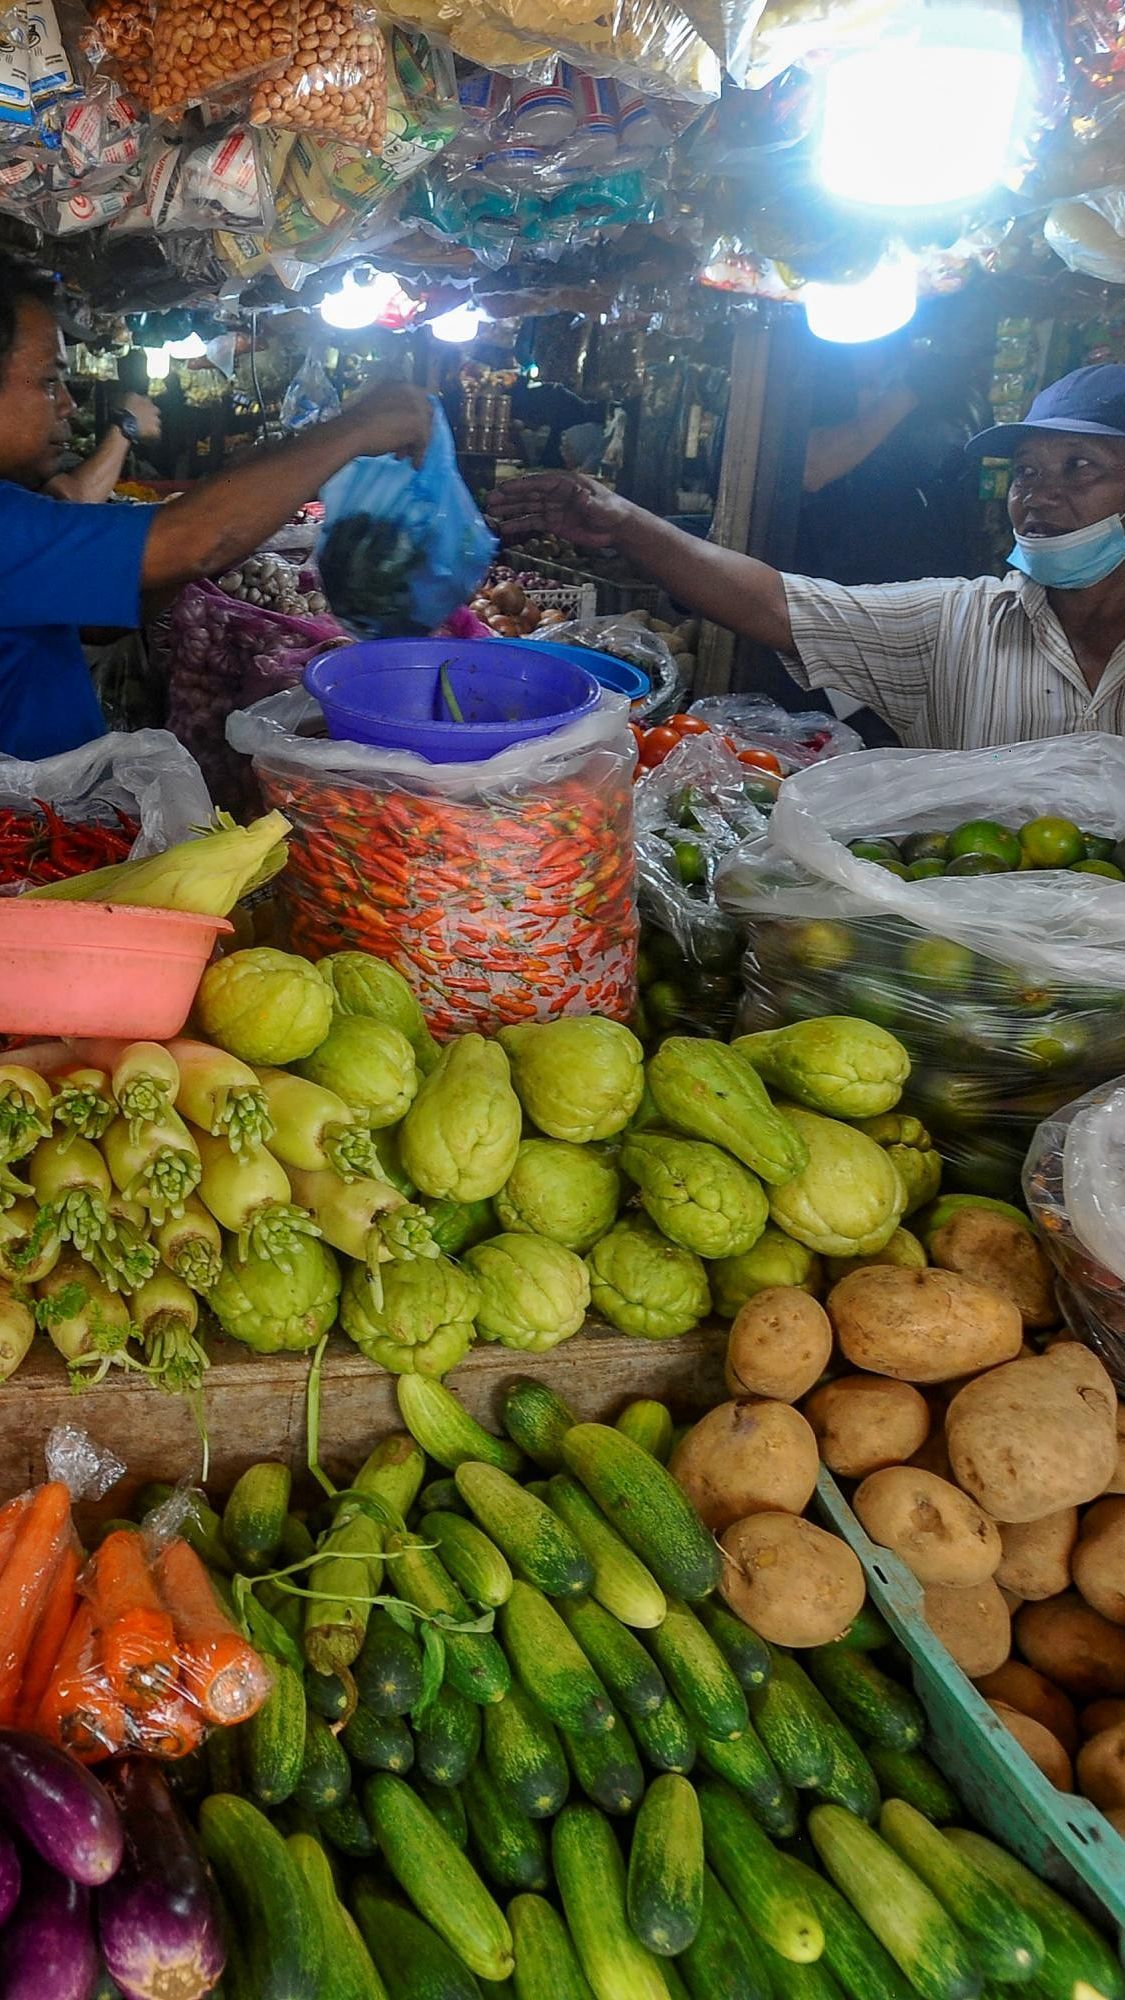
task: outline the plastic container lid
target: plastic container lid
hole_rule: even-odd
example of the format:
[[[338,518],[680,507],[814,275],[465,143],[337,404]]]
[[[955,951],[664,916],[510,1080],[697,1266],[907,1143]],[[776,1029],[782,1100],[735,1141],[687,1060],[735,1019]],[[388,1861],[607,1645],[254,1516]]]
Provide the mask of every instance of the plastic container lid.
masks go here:
[[[185,1024],[217,936],[234,928],[225,918],[152,908],[37,899],[26,896],[5,900],[0,921],[0,1033],[42,1037],[72,1036],[162,1040],[179,1032]]]
[[[625,695],[632,701],[641,699],[648,695],[652,686],[651,679],[646,673],[629,662],[594,649],[580,646],[557,645],[547,641],[535,641],[539,651],[551,654],[583,668],[603,687]]]

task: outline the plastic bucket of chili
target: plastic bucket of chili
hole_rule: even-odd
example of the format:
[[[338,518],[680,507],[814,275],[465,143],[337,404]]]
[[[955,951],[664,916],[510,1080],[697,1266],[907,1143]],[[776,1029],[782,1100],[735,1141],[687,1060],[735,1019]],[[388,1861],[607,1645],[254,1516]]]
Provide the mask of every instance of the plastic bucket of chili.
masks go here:
[[[38,899],[26,895],[5,901],[0,926],[0,1035],[111,1037],[117,1040],[159,1040],[178,1033],[186,1021],[217,936],[233,931],[227,919],[164,909]]]

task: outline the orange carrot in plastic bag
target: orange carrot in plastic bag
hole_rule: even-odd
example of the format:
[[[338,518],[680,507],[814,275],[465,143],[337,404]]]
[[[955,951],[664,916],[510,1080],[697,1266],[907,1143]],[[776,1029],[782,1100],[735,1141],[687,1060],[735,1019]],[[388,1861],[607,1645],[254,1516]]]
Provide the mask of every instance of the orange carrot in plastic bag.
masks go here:
[[[129,1719],[130,1744],[145,1755],[170,1761],[187,1755],[202,1743],[207,1733],[207,1723],[203,1712],[179,1686],[166,1691],[157,1702]]]
[[[66,1485],[52,1480],[37,1490],[19,1524],[14,1544],[0,1577],[0,1727],[13,1722],[25,1666],[42,1610],[71,1531],[70,1497]]]
[[[140,1708],[155,1700],[174,1683],[176,1668],[176,1643],[172,1620],[161,1602],[149,1568],[144,1540],[140,1532],[126,1528],[114,1531],[103,1540],[90,1563],[84,1587],[93,1610],[107,1676],[115,1692],[128,1704]]]
[[[246,1720],[260,1708],[271,1688],[268,1672],[260,1657],[230,1622],[218,1601],[204,1565],[184,1540],[173,1539],[157,1558],[154,1567],[161,1596],[173,1620],[179,1654],[181,1684],[186,1694],[198,1704],[209,1720],[222,1726]]]
[[[81,1564],[81,1555],[76,1545],[64,1549],[39,1620],[26,1663],[16,1709],[17,1727],[31,1729],[52,1677],[56,1662],[70,1627],[78,1601],[76,1584]]]
[[[38,1710],[37,1729],[71,1753],[79,1762],[90,1763],[123,1750],[128,1742],[124,1708],[110,1687],[99,1658],[92,1609],[88,1603],[80,1602],[57,1660],[51,1680]]]
[[[0,1573],[5,1567],[15,1545],[21,1524],[31,1505],[32,1497],[31,1493],[24,1493],[4,1505],[0,1510]]]

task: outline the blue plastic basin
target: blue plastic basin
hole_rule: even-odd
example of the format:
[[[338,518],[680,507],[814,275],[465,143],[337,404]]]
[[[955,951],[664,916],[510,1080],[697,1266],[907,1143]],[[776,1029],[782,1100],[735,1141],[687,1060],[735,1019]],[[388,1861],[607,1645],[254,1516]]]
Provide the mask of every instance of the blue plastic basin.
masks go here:
[[[488,758],[518,742],[547,735],[596,708],[600,697],[599,682],[586,666],[560,656],[578,649],[548,648],[525,641],[438,639],[367,641],[316,656],[304,669],[303,686],[321,704],[330,737],[415,752],[434,762],[471,762]],[[463,721],[454,721],[443,686],[442,667]]]
[[[545,641],[536,643],[538,651],[552,655],[584,669],[592,675],[602,687],[627,696],[632,701],[642,698],[650,692],[652,682],[645,672],[628,662],[593,649],[577,646],[557,645]]]

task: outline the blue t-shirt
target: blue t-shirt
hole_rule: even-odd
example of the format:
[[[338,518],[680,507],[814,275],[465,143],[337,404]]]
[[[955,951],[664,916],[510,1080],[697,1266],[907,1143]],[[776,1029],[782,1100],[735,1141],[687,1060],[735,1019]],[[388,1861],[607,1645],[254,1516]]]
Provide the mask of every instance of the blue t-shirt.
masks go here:
[[[119,504],[89,505],[52,499],[0,480],[0,752],[31,761],[79,746],[106,731],[79,639],[79,627],[131,627],[139,624],[142,559],[155,508]]]

